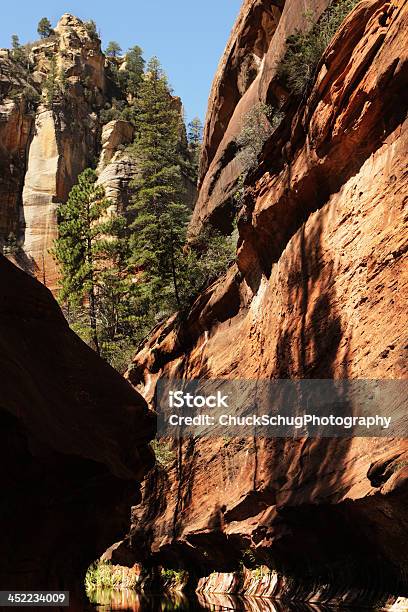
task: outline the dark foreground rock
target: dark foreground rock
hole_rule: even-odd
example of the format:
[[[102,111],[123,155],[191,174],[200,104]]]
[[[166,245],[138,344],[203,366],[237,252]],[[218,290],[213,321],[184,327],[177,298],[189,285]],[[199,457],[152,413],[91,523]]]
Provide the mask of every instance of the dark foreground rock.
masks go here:
[[[0,419],[1,544],[0,569],[1,589],[42,589],[75,587],[82,582],[87,566],[113,541],[118,539],[128,525],[130,506],[140,499],[138,482],[154,462],[148,443],[154,433],[154,421],[143,398],[114,370],[102,360],[71,331],[50,291],[2,257],[0,261]]]

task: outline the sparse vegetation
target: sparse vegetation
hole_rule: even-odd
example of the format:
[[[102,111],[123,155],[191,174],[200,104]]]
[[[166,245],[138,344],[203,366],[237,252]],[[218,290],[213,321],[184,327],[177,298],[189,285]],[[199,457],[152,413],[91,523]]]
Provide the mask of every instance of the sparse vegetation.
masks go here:
[[[163,468],[167,468],[175,459],[176,455],[174,451],[170,447],[170,443],[162,439],[156,439],[151,442],[151,446],[155,454],[157,464]]]
[[[244,116],[240,133],[236,140],[236,144],[239,150],[238,157],[241,162],[245,173],[248,173],[256,164],[259,155],[266,141],[281,121],[283,117],[282,112],[278,109],[270,105],[260,103],[256,105]]]
[[[85,578],[85,586],[87,591],[91,591],[98,588],[117,589],[131,588],[136,588],[140,579],[140,572],[135,568],[130,568],[118,565],[114,565],[109,562],[99,560],[93,563],[88,569]]]
[[[278,68],[278,73],[290,91],[297,95],[302,95],[308,88],[313,80],[318,63],[328,45],[346,16],[360,0],[339,0],[331,3],[316,24],[312,13],[306,14],[309,27],[306,32],[299,31],[288,38],[286,52]]]
[[[13,255],[17,254],[20,250],[21,249],[21,245],[16,236],[13,232],[10,232],[7,238],[4,243],[3,248],[3,254],[6,255]]]
[[[8,97],[17,103],[24,101],[25,105],[25,112],[29,113],[35,111],[41,99],[39,93],[32,87],[27,85],[22,88],[18,88],[14,87],[8,93]]]
[[[177,570],[162,568],[161,571],[161,576],[163,583],[163,589],[166,590],[173,591],[182,590],[186,583],[188,579],[188,572],[184,570]]]
[[[92,39],[97,38],[98,35],[96,22],[93,20],[89,20],[84,22],[84,25],[89,35]]]
[[[392,474],[397,472],[402,469],[408,466],[408,459],[404,459],[406,460],[401,460],[391,465],[391,472]]]
[[[236,252],[237,230],[227,237],[211,226],[206,226],[197,237],[186,246],[183,252],[179,267],[180,285],[180,298],[182,309],[188,309],[199,292],[205,288],[225,272],[234,261]]]
[[[240,210],[244,202],[245,190],[245,180],[248,173],[256,167],[258,158],[266,142],[271,135],[281,122],[283,118],[283,113],[279,108],[263,103],[258,103],[245,115],[242,121],[241,130],[235,141],[235,144],[238,150],[237,157],[241,164],[242,170],[237,180],[236,187],[232,199],[236,211]]]
[[[57,80],[57,68],[56,59],[54,55],[50,58],[50,64],[49,71],[43,85],[45,96],[46,104],[48,108],[51,108],[60,89],[59,84]]]
[[[23,68],[28,69],[29,67],[29,61],[28,52],[25,46],[22,46],[19,41],[19,37],[14,33],[12,36],[12,56],[13,60],[22,66]]]

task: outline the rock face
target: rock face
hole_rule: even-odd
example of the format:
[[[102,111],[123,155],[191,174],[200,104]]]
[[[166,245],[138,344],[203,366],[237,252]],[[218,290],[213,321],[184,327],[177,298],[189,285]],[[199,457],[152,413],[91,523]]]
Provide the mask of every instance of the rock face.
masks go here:
[[[102,150],[100,155],[100,159],[97,171],[99,175],[98,184],[104,188],[106,197],[110,199],[115,207],[122,212],[131,204],[132,182],[136,176],[137,172],[137,164],[134,158],[123,149],[132,141],[133,135],[133,127],[129,122],[121,120],[115,120],[108,123],[103,127],[102,134]]]
[[[120,120],[113,120],[103,126],[101,139],[102,143],[102,149],[98,168],[101,171],[113,157],[119,147],[127,145],[132,141],[133,135],[133,127],[128,121]]]
[[[58,288],[58,270],[50,251],[57,234],[57,209],[66,199],[79,174],[87,167],[95,165],[100,176],[99,184],[103,186],[114,207],[123,210],[130,202],[132,181],[136,174],[136,162],[124,150],[134,137],[132,125],[128,121],[116,120],[103,125],[101,112],[112,102],[112,98],[122,94],[112,80],[110,69],[101,50],[101,43],[92,26],[69,14],[64,14],[55,29],[55,34],[31,46],[29,55],[30,69],[18,62],[11,51],[0,49],[0,248],[7,246],[7,256],[23,269],[36,277],[55,293]],[[187,203],[191,206],[196,197],[196,188],[188,177],[184,177]],[[10,254],[8,243],[11,233],[19,248]],[[175,108],[181,109],[181,99],[174,97]]]
[[[4,240],[12,233],[17,235],[19,228],[18,210],[23,187],[27,152],[34,121],[34,114],[25,101],[14,101],[11,97],[14,91],[23,89],[30,86],[25,76],[16,67],[7,50],[0,50],[0,203],[0,237]]]
[[[312,91],[306,100],[286,105],[284,120],[266,144],[257,171],[248,182],[244,206],[238,219],[239,239],[236,266],[198,297],[186,319],[172,318],[155,331],[136,356],[127,377],[152,402],[158,377],[253,379],[310,378],[407,379],[406,319],[408,218],[406,213],[408,133],[406,127],[408,59],[408,2],[391,3],[384,0],[362,0],[346,18],[322,58]],[[134,509],[131,535],[121,548],[141,562],[188,568],[198,576],[235,569],[241,559],[275,568],[282,580],[274,591],[275,596],[334,602],[386,602],[388,594],[407,595],[408,443],[402,439],[354,438],[340,439],[194,439],[172,445],[175,459],[168,469],[154,469],[143,485],[143,502]],[[235,174],[233,162],[217,163],[226,149],[233,123],[238,124],[249,103],[249,92],[256,87],[258,100],[273,95],[274,73],[270,66],[299,19],[298,3],[287,2],[280,18],[279,5],[271,11],[260,2],[246,2],[213,87],[207,119],[202,185],[194,216],[193,228],[216,217]],[[231,82],[237,83],[239,49],[262,39],[262,67],[239,101],[233,97],[229,109]],[[321,12],[326,3],[317,1],[312,7]],[[216,186],[210,195],[207,187],[212,181]]]
[[[152,465],[153,459],[148,443],[154,433],[154,421],[142,397],[131,388],[116,371],[103,361],[70,330],[58,306],[46,288],[0,256],[0,274],[2,289],[0,306],[1,450],[2,523],[2,552],[0,564],[0,582],[3,588],[18,589],[76,588],[82,583],[87,566],[126,528],[131,503],[137,501],[139,494],[138,482]]]
[[[59,204],[65,201],[80,172],[90,164],[98,149],[99,127],[95,110],[103,104],[105,89],[104,56],[101,51],[99,39],[90,35],[82,22],[71,15],[63,15],[56,28],[56,37],[33,48],[31,53],[35,67],[33,78],[41,84],[51,69],[50,57],[56,57],[56,72],[64,75],[66,91],[63,98],[48,111],[42,104],[37,111],[33,135],[29,148],[22,200],[22,213],[21,226],[24,230],[24,253],[32,265],[31,271],[52,290],[57,288],[58,272],[50,251],[57,232],[56,210]]]
[[[2,76],[1,144],[0,155],[2,174],[0,189],[0,222],[2,243],[12,231],[18,238],[22,249],[15,258],[19,264],[53,290],[57,288],[57,271],[50,250],[57,233],[56,209],[65,200],[79,173],[92,162],[99,149],[99,124],[95,112],[105,104],[106,85],[104,62],[99,39],[90,33],[83,22],[67,13],[59,21],[53,36],[40,42],[30,50],[30,59],[33,69],[28,75],[7,51],[0,56],[0,72]],[[54,70],[55,88],[63,88],[64,92],[56,94],[51,108],[46,102],[47,82]],[[40,99],[40,104],[32,105],[33,94]],[[19,98],[13,91],[21,93]]]
[[[316,20],[328,5],[330,0],[303,0],[301,10],[297,2],[277,0],[245,0],[214,79],[209,99],[200,166],[199,195],[190,226],[191,236],[196,235],[206,222],[210,222],[221,230],[227,230],[231,220],[231,198],[237,187],[237,182],[243,170],[242,162],[235,154],[235,140],[241,131],[245,116],[257,103],[280,102],[288,94],[276,80],[277,63],[284,55],[287,38],[300,29],[305,29],[311,16]]]

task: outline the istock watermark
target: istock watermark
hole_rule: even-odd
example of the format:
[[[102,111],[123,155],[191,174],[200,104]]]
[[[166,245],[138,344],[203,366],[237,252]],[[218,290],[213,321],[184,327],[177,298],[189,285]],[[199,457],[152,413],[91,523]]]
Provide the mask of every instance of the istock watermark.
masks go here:
[[[378,436],[408,438],[408,405],[407,400],[408,380],[303,380],[299,381],[281,380],[265,381],[229,380],[191,380],[163,379],[158,382],[155,405],[158,415],[158,435],[169,437],[231,436],[242,437],[256,435],[266,437],[324,437]]]
[[[182,408],[185,406],[189,408],[193,407],[200,408],[206,406],[210,408],[218,408],[223,407],[228,408],[227,400],[229,396],[223,395],[218,391],[215,395],[196,395],[189,393],[185,393],[181,390],[178,391],[169,391],[168,397],[169,399],[169,407],[173,408]]]

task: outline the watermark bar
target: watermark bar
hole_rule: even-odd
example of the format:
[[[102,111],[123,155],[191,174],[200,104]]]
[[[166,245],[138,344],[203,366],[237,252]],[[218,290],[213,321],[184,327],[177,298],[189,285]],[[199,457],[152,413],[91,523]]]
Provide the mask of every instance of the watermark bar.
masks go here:
[[[55,607],[69,607],[69,591],[10,591],[0,591],[0,607]]]
[[[408,380],[274,380],[265,381],[210,379],[191,380],[161,379],[157,386],[155,404],[158,415],[158,435],[171,438],[190,437],[245,437],[250,436],[269,437],[383,437],[408,438]]]

